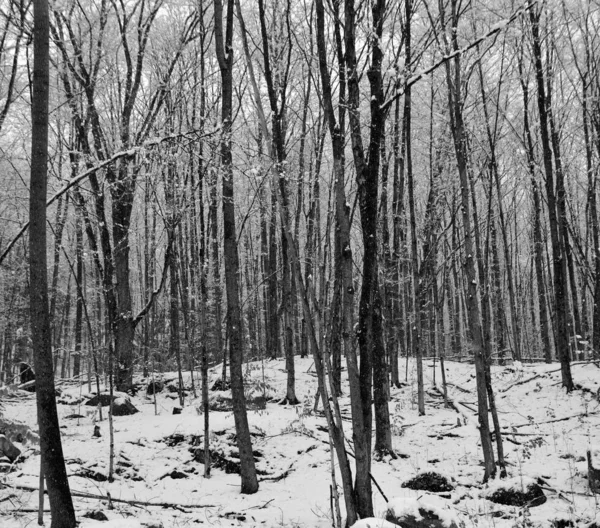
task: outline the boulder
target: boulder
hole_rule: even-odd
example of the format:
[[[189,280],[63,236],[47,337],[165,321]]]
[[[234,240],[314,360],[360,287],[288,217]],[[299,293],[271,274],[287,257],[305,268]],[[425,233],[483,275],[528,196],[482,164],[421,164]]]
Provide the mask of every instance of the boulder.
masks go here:
[[[405,528],[458,528],[460,525],[460,521],[455,509],[451,506],[450,502],[436,496],[429,495],[425,495],[418,498],[407,498],[403,497],[390,500],[384,513],[385,520],[395,525]]]
[[[165,387],[165,385],[163,381],[159,380],[149,381],[147,388],[146,389],[146,394],[149,395],[153,395],[162,391]]]
[[[230,390],[231,386],[230,381],[226,379],[220,378],[215,381],[215,382],[211,388],[211,391],[226,391]]]
[[[11,462],[13,462],[19,457],[21,453],[20,449],[15,446],[5,435],[0,435],[0,456],[5,456]]]
[[[529,507],[533,507],[541,505],[545,503],[547,499],[542,489],[534,479],[525,476],[521,477],[516,477],[502,481],[494,482],[490,487],[484,497],[495,503],[504,505],[521,507],[525,506]]]
[[[135,414],[140,411],[130,402],[129,398],[121,397],[114,399],[112,411],[113,416],[126,416]]]
[[[98,406],[98,402],[102,407],[109,406],[111,402],[111,397],[109,392],[105,392],[93,396],[87,401],[85,405],[92,406]],[[119,392],[114,392],[112,398],[113,401],[118,398],[125,398],[129,399],[129,396],[127,394]]]
[[[19,363],[20,377],[20,384],[24,384],[35,380],[35,374],[32,369],[30,365],[24,362]]]
[[[417,490],[423,490],[436,493],[452,491],[454,487],[449,481],[447,477],[436,472],[424,472],[417,475],[413,478],[403,483],[401,487]]]

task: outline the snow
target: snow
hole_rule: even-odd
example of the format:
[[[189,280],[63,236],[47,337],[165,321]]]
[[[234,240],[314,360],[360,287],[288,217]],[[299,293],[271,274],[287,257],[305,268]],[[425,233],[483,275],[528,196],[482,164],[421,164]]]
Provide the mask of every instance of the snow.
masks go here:
[[[398,497],[390,500],[387,507],[387,511],[392,514],[395,518],[400,519],[407,517],[413,517],[418,520],[422,519],[421,510],[431,513],[438,517],[446,528],[450,528],[453,524],[459,526],[460,520],[451,505],[450,501],[434,495],[425,494],[417,498],[405,497]]]
[[[296,389],[300,406],[279,405],[275,403],[285,395],[286,373],[284,359],[250,363],[244,366],[247,395],[272,397],[264,409],[247,411],[254,448],[264,456],[256,458],[261,480],[259,491],[253,495],[240,494],[240,476],[213,467],[211,479],[203,478],[203,465],[193,460],[193,437],[204,439],[200,400],[189,393],[181,415],[172,415],[172,409],[180,403],[165,391],[157,395],[157,416],[153,399],[141,392],[130,400],[141,411],[132,416],[114,418],[116,461],[122,472],[111,484],[80,476],[84,470],[107,474],[109,446],[108,421],[97,422],[97,409],[78,403],[89,390],[87,384],[63,383],[59,416],[71,491],[131,501],[174,503],[178,509],[114,502],[114,509],[109,511],[105,501],[74,496],[74,504],[82,527],[142,528],[160,520],[165,528],[210,524],[214,526],[330,528],[330,457],[325,420],[321,412],[313,413],[317,382],[312,359],[296,357]],[[523,363],[491,369],[504,442],[509,479],[482,484],[482,457],[476,413],[476,383],[473,364],[445,360],[449,396],[470,419],[463,425],[457,425],[457,411],[444,405],[441,395],[433,386],[433,374],[441,392],[439,362],[425,360],[426,416],[418,415],[415,364],[410,359],[407,370],[408,380],[399,388],[391,387],[390,413],[395,451],[408,457],[372,462],[372,474],[391,503],[373,487],[374,512],[381,515],[389,507],[414,507],[416,503],[430,505],[446,515],[456,515],[466,526],[508,528],[520,523],[520,509],[491,503],[484,497],[499,485],[519,485],[541,476],[555,492],[545,490],[548,502],[528,510],[532,526],[548,526],[553,519],[568,518],[582,526],[594,520],[600,511],[587,483],[587,449],[600,457],[600,403],[587,392],[576,391],[566,394],[560,383],[560,365]],[[25,461],[16,464],[17,471],[0,475],[0,528],[21,528],[35,525],[37,514],[28,510],[37,508],[37,494],[15,486],[38,486],[39,447],[30,438],[17,445],[25,455]],[[11,389],[0,391],[0,420],[36,427],[35,396]],[[401,488],[402,483],[424,471],[436,471],[452,478],[456,487],[449,500],[424,492]],[[235,431],[232,412],[210,412],[211,449],[235,456],[236,447],[231,438]],[[574,381],[595,394],[600,384],[600,369],[590,362],[574,362],[572,366]],[[340,402],[346,436],[351,441],[350,405],[347,384]],[[357,528],[392,528],[382,519],[363,519]],[[103,510],[110,522],[92,521],[81,516],[89,510]],[[164,439],[175,434],[183,434],[184,441],[170,447]],[[175,469],[189,475],[183,479],[162,478]],[[220,364],[210,371],[210,386],[220,377]],[[210,392],[212,398],[230,398],[229,391]],[[343,514],[344,508],[340,474],[336,474]],[[92,438],[94,426],[99,424],[102,437]],[[165,379],[176,379],[176,373],[163,373]],[[66,418],[77,413],[83,418]],[[196,385],[201,377],[195,372]],[[49,527],[49,513],[44,516]]]
[[[353,524],[351,528],[394,528],[398,525],[396,525],[383,519],[371,517],[369,518],[362,519]]]
[[[536,480],[529,476],[522,475],[507,479],[497,479],[489,483],[484,496],[489,496],[499,490],[515,491],[520,492],[525,492],[529,486],[536,484]]]

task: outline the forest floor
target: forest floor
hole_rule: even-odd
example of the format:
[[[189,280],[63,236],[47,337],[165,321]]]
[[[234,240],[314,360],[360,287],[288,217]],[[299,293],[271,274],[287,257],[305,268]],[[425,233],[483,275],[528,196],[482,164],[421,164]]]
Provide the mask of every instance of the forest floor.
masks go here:
[[[212,404],[225,410],[210,413],[211,448],[222,468],[213,468],[210,480],[203,477],[203,465],[194,459],[194,452],[202,442],[203,421],[199,399],[190,394],[181,415],[172,415],[173,407],[179,406],[177,395],[164,390],[155,399],[141,391],[131,400],[140,412],[131,416],[115,417],[116,480],[108,484],[109,433],[107,420],[99,422],[96,408],[85,406],[88,385],[63,384],[59,407],[65,457],[72,492],[138,503],[114,502],[110,510],[105,499],[73,497],[81,527],[133,528],[159,526],[166,528],[197,526],[331,527],[330,492],[330,455],[325,418],[313,409],[317,383],[312,360],[296,358],[298,406],[279,405],[276,401],[285,395],[286,372],[284,359],[249,364],[246,369],[248,396],[258,397],[256,409],[248,411],[261,489],[254,495],[241,495],[239,474],[226,472],[235,466],[234,423],[227,392],[211,392]],[[426,415],[418,416],[414,364],[408,363],[408,381],[402,388],[392,388],[390,406],[394,446],[400,457],[373,462],[372,474],[386,497],[421,497],[426,493],[401,487],[402,483],[424,471],[437,471],[451,478],[455,486],[448,500],[466,527],[586,526],[593,521],[600,522],[600,496],[589,493],[586,455],[589,445],[600,446],[600,368],[593,363],[573,363],[573,378],[580,388],[568,395],[561,387],[559,365],[532,364],[492,368],[509,476],[543,478],[547,502],[529,509],[497,505],[484,498],[491,484],[481,485],[483,471],[476,412],[475,373],[473,364],[447,362],[448,393],[456,408],[447,408],[433,382],[441,387],[439,364],[425,361]],[[0,475],[0,527],[7,528],[37,525],[38,484],[39,450],[34,441],[19,445],[25,457],[10,473]],[[3,422],[21,423],[35,428],[35,396],[5,389],[0,401]],[[351,439],[350,408],[347,387],[341,400],[346,436]],[[374,487],[375,513],[385,510],[386,498]],[[101,510],[110,521],[95,521],[84,517],[85,512]],[[211,387],[221,374],[219,366],[211,370]],[[93,437],[94,425],[99,425],[102,437]],[[141,503],[170,503],[168,507]],[[164,374],[164,379],[175,379],[175,374]],[[275,399],[262,403],[262,395]]]

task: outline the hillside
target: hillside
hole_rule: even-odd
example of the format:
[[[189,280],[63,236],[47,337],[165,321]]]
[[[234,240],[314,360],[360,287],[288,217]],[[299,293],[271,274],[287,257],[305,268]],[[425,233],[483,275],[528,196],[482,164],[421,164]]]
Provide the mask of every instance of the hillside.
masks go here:
[[[97,409],[84,405],[88,385],[63,385],[59,408],[65,453],[72,491],[146,503],[171,503],[171,508],[115,501],[110,511],[105,501],[80,497],[74,499],[81,526],[129,527],[150,526],[178,527],[202,525],[221,526],[270,526],[330,527],[330,454],[324,417],[313,409],[317,383],[311,359],[297,359],[297,394],[303,404],[295,407],[277,405],[276,398],[285,394],[284,360],[250,364],[246,369],[249,396],[267,396],[266,406],[259,397],[249,418],[261,481],[259,493],[246,497],[239,493],[239,475],[227,473],[235,459],[233,414],[227,410],[227,392],[211,393],[212,404],[225,410],[211,412],[211,449],[218,455],[221,468],[213,468],[210,480],[203,477],[203,466],[193,458],[203,432],[199,399],[188,399],[181,415],[171,414],[178,401],[167,389],[157,395],[157,416],[152,398],[141,391],[131,400],[140,412],[132,416],[115,417],[115,445],[118,474],[114,483],[106,483],[109,447],[108,422],[95,423]],[[447,365],[449,393],[455,408],[445,408],[440,392],[433,387],[433,362],[426,362],[427,416],[418,417],[413,367],[409,365],[407,385],[392,389],[390,407],[397,460],[373,461],[373,476],[388,499],[401,496],[422,496],[424,492],[401,488],[402,483],[423,471],[437,471],[455,481],[449,500],[466,526],[548,526],[560,518],[583,527],[600,515],[600,503],[588,490],[586,450],[600,443],[600,405],[596,394],[600,386],[600,368],[592,363],[573,363],[573,376],[580,389],[568,395],[561,389],[559,364],[493,367],[493,379],[502,426],[509,477],[542,478],[547,501],[543,505],[527,509],[497,505],[483,498],[489,486],[481,486],[481,457],[476,424],[474,366],[452,362]],[[34,442],[17,443],[26,456],[11,473],[0,476],[0,527],[9,528],[37,525],[37,493],[23,488],[38,486],[39,453]],[[5,391],[2,400],[3,421],[35,426],[35,399],[29,393]],[[111,522],[89,520],[81,514],[100,509]],[[376,512],[384,510],[387,501],[374,487]],[[347,396],[341,399],[343,414],[348,417],[346,433],[350,438],[349,402]],[[217,366],[211,372],[211,386],[221,372]],[[100,425],[101,438],[93,438],[94,424]],[[175,379],[174,373],[163,378]]]

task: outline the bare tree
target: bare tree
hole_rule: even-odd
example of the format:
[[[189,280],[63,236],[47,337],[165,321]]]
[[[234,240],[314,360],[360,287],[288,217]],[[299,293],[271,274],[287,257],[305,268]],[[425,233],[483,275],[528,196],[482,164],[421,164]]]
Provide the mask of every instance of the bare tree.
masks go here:
[[[245,403],[242,368],[243,354],[242,324],[239,294],[239,258],[236,235],[232,156],[231,146],[233,75],[233,20],[234,0],[227,0],[225,32],[223,30],[223,5],[221,0],[214,0],[215,32],[215,47],[221,73],[221,120],[222,128],[221,151],[221,164],[223,172],[223,225],[225,274],[227,305],[227,326],[228,330],[232,396],[237,442],[240,456],[241,492],[250,495],[258,490],[258,485]]]
[[[48,3],[44,0],[34,0],[34,53],[33,76],[31,169],[29,214],[30,220],[29,252],[30,264],[30,307],[35,370],[37,375],[36,382],[36,394],[42,468],[47,484],[52,517],[51,528],[74,528],[76,524],[74,510],[65,466],[55,396],[54,375],[48,302],[47,258],[46,247],[46,209],[48,146],[49,57],[49,16]]]

